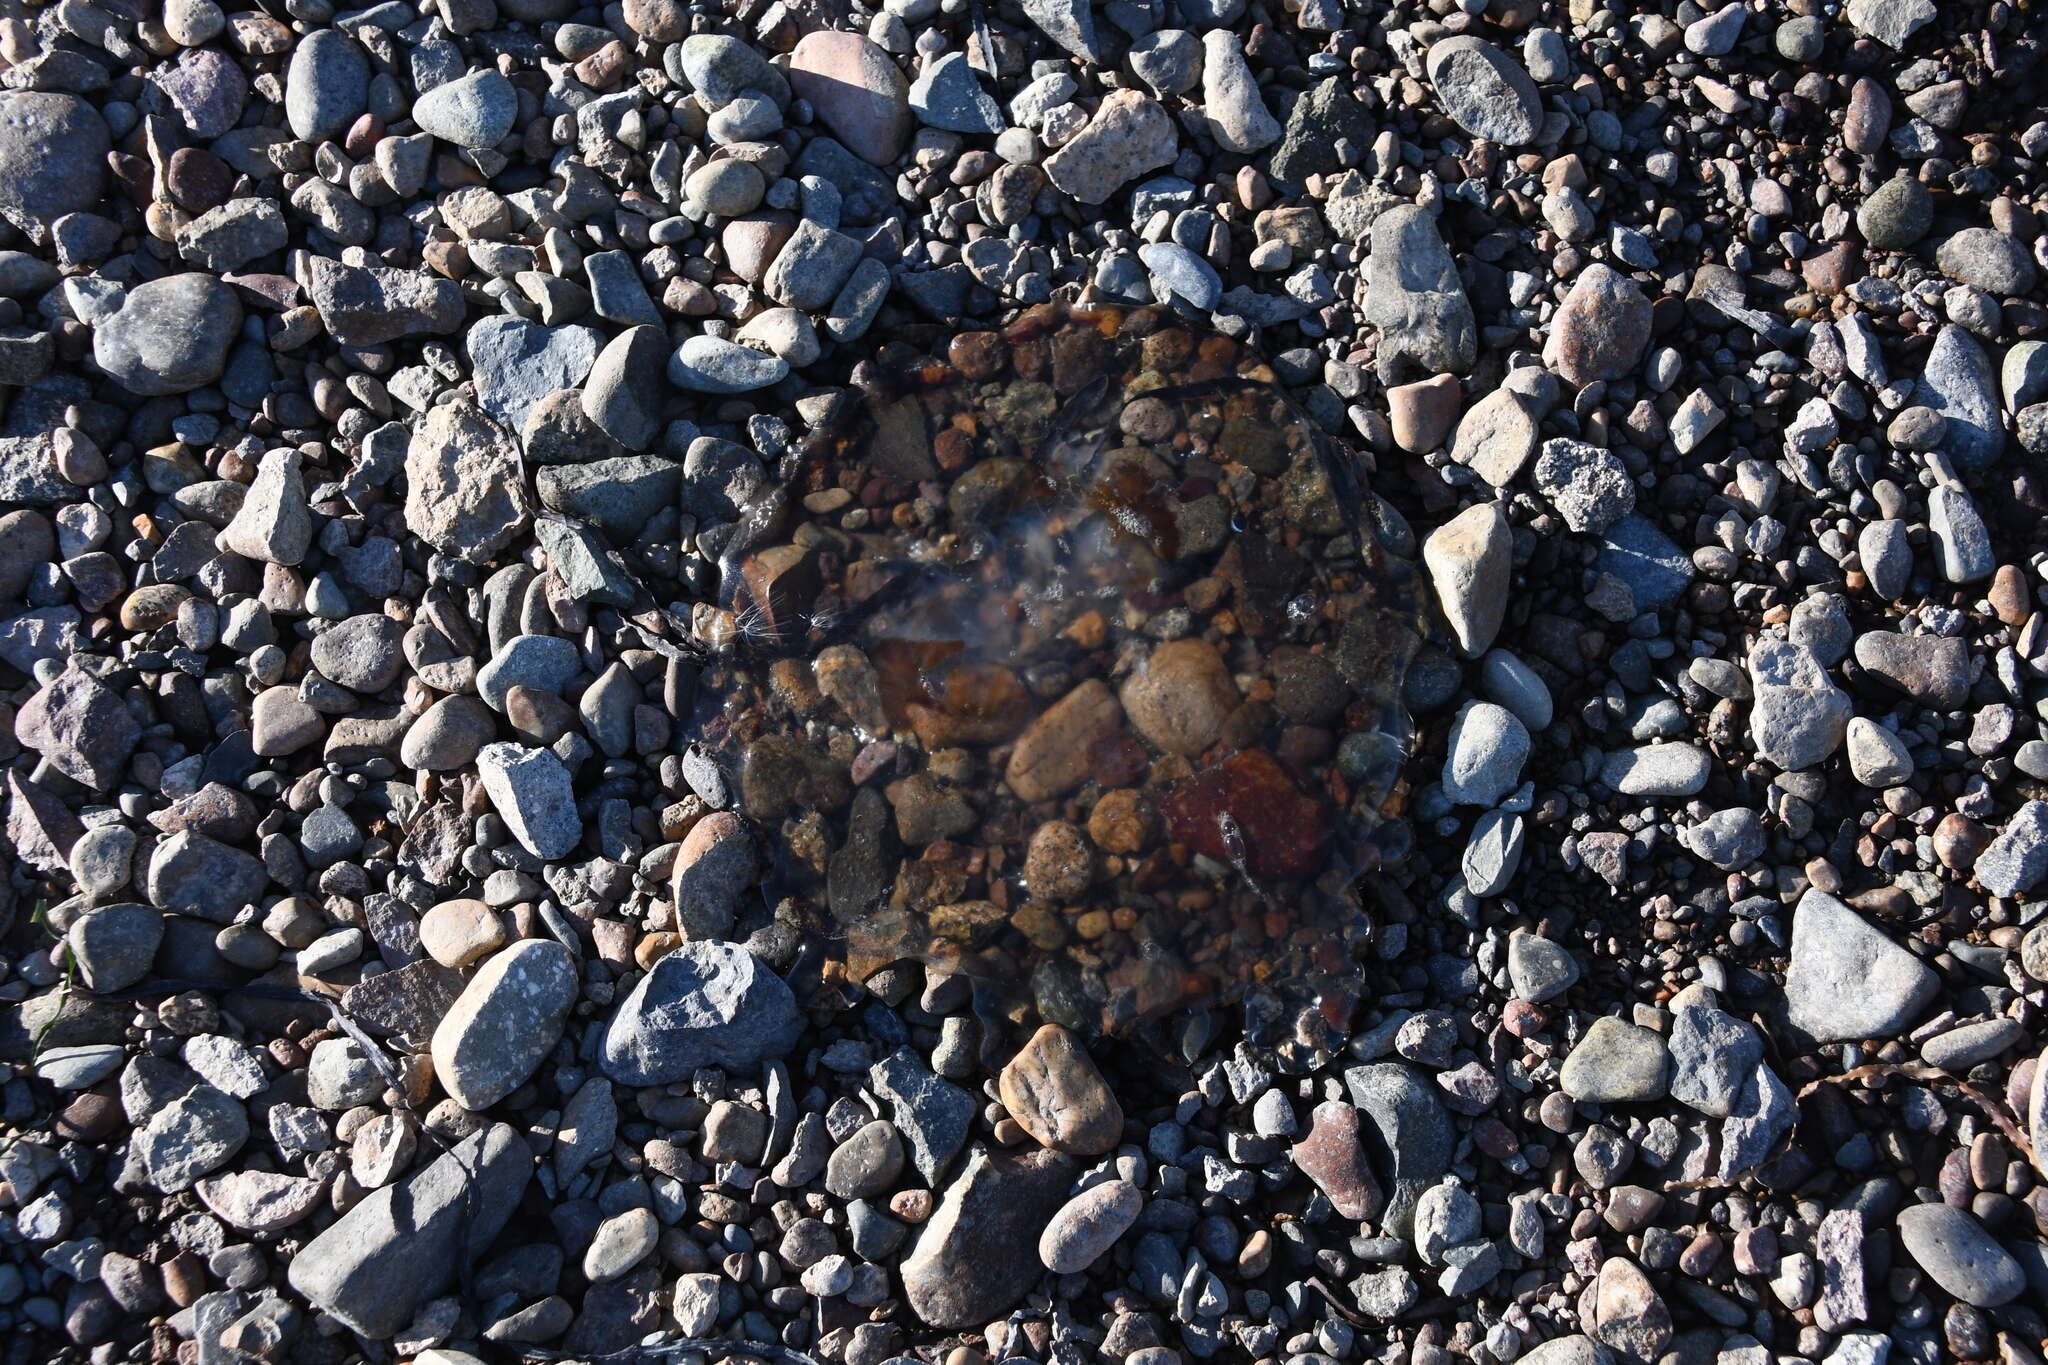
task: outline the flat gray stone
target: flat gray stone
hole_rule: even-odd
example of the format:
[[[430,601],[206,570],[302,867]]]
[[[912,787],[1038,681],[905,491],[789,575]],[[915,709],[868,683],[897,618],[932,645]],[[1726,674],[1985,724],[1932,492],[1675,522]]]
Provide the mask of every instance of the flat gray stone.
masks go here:
[[[476,972],[432,1034],[431,1050],[436,1078],[455,1101],[473,1112],[489,1108],[524,1083],[553,1049],[580,988],[575,961],[567,949],[553,939],[528,939],[513,943],[487,960]]]
[[[1904,1031],[1932,1001],[1940,986],[1934,971],[1834,897],[1817,889],[1807,890],[1793,914],[1791,952],[1784,980],[1790,1022],[1819,1043],[1892,1038]]]
[[[778,975],[739,945],[721,942],[688,942],[662,957],[621,1001],[606,1030],[600,1064],[606,1075],[620,1084],[641,1087],[663,1085],[686,1079],[701,1066],[714,1065],[745,1072],[788,1054],[802,1027],[793,992]]]
[[[289,1261],[290,1286],[317,1307],[368,1338],[388,1338],[411,1323],[421,1304],[441,1294],[456,1278],[458,1268],[483,1252],[509,1222],[531,1176],[533,1158],[524,1138],[510,1125],[495,1124],[469,1136],[408,1180],[377,1189],[305,1246]]]
[[[1540,93],[1526,70],[1513,57],[1483,39],[1469,34],[1440,39],[1429,47],[1425,60],[1427,74],[1448,115],[1468,133],[1507,146],[1521,146],[1535,141],[1542,131],[1544,116]]]

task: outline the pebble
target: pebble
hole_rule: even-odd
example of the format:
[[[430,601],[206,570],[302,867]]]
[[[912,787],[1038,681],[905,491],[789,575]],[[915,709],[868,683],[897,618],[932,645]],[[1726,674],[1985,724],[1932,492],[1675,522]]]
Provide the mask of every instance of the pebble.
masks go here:
[[[360,45],[338,29],[316,28],[295,45],[285,80],[285,112],[292,134],[300,140],[317,143],[337,138],[367,109],[371,77],[370,62]]]
[[[2024,245],[2010,236],[1992,229],[1972,227],[1951,234],[1936,250],[1936,263],[1943,272],[1965,284],[1999,295],[2016,296],[2030,293],[2036,278],[2036,269]]]
[[[1983,520],[1967,491],[1955,485],[1944,484],[1928,491],[1929,528],[1938,548],[1943,575],[1952,583],[1969,583],[1989,578],[1997,566],[1996,554]]]
[[[1616,380],[1633,373],[1646,351],[1651,333],[1652,305],[1633,281],[1597,261],[1579,274],[1555,315],[1543,359],[1569,382],[1581,386],[1600,380]]]
[[[470,1134],[410,1178],[373,1191],[305,1245],[289,1263],[290,1288],[358,1333],[386,1339],[411,1323],[420,1306],[441,1293],[455,1277],[463,1248],[488,1245],[509,1222],[530,1179],[533,1158],[522,1136],[508,1124],[492,1124]]]
[[[65,937],[86,989],[103,994],[125,990],[148,978],[164,935],[163,916],[153,907],[131,903],[102,906],[85,912],[73,921]]]
[[[493,807],[522,846],[536,858],[562,859],[575,849],[583,835],[582,818],[577,809],[569,773],[555,754],[548,749],[530,749],[514,743],[496,742],[482,747],[476,758],[477,771]]]
[[[504,927],[490,907],[483,901],[471,897],[438,902],[421,916],[418,931],[421,949],[435,961],[446,967],[461,968],[470,966],[506,945],[507,937]]]
[[[1126,680],[1118,694],[1126,718],[1145,739],[1165,752],[1195,758],[1215,744],[1229,715],[1242,700],[1220,653],[1205,640],[1177,640],[1155,646],[1143,665]]]
[[[1657,1099],[1667,1093],[1670,1056],[1663,1040],[1655,1033],[1611,1017],[1596,1018],[1559,1070],[1559,1083],[1565,1094],[1586,1103],[1632,1103]]]
[[[741,394],[778,383],[790,372],[788,362],[774,355],[706,335],[689,336],[672,355],[666,369],[671,383],[692,391],[711,394]]]
[[[922,1226],[900,1268],[907,1306],[929,1327],[956,1328],[990,1321],[1018,1303],[1045,1272],[1042,1261],[1030,1252],[1065,1202],[1074,1171],[1071,1157],[1043,1148],[1013,1154],[976,1148],[961,1173],[945,1188],[930,1219]]]
[[[1947,421],[1941,448],[1963,469],[1979,469],[1996,460],[2004,449],[2004,434],[1998,408],[1995,371],[1979,343],[1960,326],[1943,325],[1926,357],[1914,391],[1914,401],[1939,413]]]
[[[1532,474],[1534,486],[1556,509],[1572,532],[1599,534],[1635,509],[1635,483],[1620,459],[1609,450],[1565,438],[1555,438],[1544,442]]]
[[[1294,1165],[1312,1180],[1341,1218],[1363,1221],[1377,1217],[1386,1201],[1361,1142],[1360,1111],[1344,1101],[1330,1100],[1315,1107],[1309,1131],[1290,1151]]]
[[[1978,883],[1991,895],[2010,898],[2024,895],[2048,880],[2048,801],[2030,800],[2021,805],[1988,846],[1977,856],[1973,870]]]
[[[1455,804],[1493,807],[1518,785],[1531,748],[1530,734],[1521,721],[1505,708],[1489,702],[1473,702],[1463,709],[1451,730],[1443,779],[1444,796]]]
[[[714,1065],[745,1072],[788,1054],[801,1027],[795,1000],[787,985],[748,951],[732,943],[685,943],[666,953],[622,1000],[605,1030],[601,1064],[607,1076],[620,1084],[643,1087],[668,1084],[687,1077],[701,1066]]]
[[[1116,90],[1105,96],[1086,126],[1045,159],[1043,170],[1059,190],[1082,204],[1105,204],[1119,188],[1141,175],[1172,163],[1178,153],[1178,140],[1172,120],[1156,100],[1136,90]]]
[[[883,49],[859,34],[822,30],[805,35],[791,52],[787,82],[798,97],[809,101],[819,117],[846,148],[869,163],[882,167],[896,160],[911,129],[910,84]]]
[[[1966,1025],[1937,1035],[1921,1045],[1921,1055],[1928,1064],[1956,1073],[1964,1073],[1977,1064],[1994,1058],[2025,1039],[2025,1029],[2017,1020],[2000,1018]]]
[[[1279,141],[1284,130],[1268,109],[1236,34],[1218,27],[1203,34],[1202,84],[1204,120],[1220,148],[1247,156]]]
[[[239,1102],[209,1085],[200,1084],[156,1110],[136,1134],[136,1151],[152,1185],[169,1195],[192,1188],[200,1178],[220,1168],[238,1152],[249,1138],[248,1114]]]
[[[1857,211],[1856,224],[1866,243],[1875,250],[1907,251],[1927,235],[1933,224],[1933,205],[1929,191],[1910,175],[1898,175],[1887,181],[1867,197]]]
[[[1001,107],[982,87],[964,53],[944,53],[926,67],[907,92],[907,100],[918,121],[928,127],[961,133],[994,136],[1007,127]]]
[[[1859,666],[1920,704],[1942,711],[1960,709],[1967,694],[1967,645],[1958,638],[1923,635],[1903,635],[1887,631],[1870,631],[1856,637],[1853,654]]]
[[[407,529],[447,555],[472,562],[486,562],[526,524],[528,514],[518,450],[507,432],[472,402],[460,401],[435,407],[411,436],[404,462],[408,491],[404,512]]]
[[[1673,1008],[1668,1048],[1672,1061],[1670,1092],[1674,1098],[1711,1117],[1726,1118],[1735,1112],[1743,1090],[1763,1058],[1763,1039],[1751,1025],[1715,1007],[1694,1003]]]
[[[1832,679],[1811,650],[1790,641],[1763,639],[1752,648],[1748,662],[1754,699],[1750,721],[1750,736],[1759,756],[1787,771],[1800,771],[1822,763],[1842,745],[1852,713],[1851,699]]]
[[[1422,554],[1443,613],[1461,653],[1471,658],[1484,654],[1497,636],[1505,613],[1511,565],[1511,545],[1506,512],[1496,503],[1480,503],[1462,512],[1424,538]]]
[[[1882,789],[1904,785],[1910,780],[1915,770],[1910,751],[1898,736],[1864,717],[1853,717],[1849,722],[1846,734],[1846,754],[1852,775],[1865,786]]]
[[[0,216],[21,230],[43,229],[68,214],[90,211],[99,201],[110,144],[110,131],[99,111],[77,95],[51,90],[15,89],[0,93]]]
[[[1123,1113],[1113,1092],[1085,1050],[1070,1032],[1053,1023],[1041,1026],[1002,1070],[998,1079],[999,1091],[1008,1114],[1035,1140],[1052,1149],[1080,1156],[1095,1156],[1112,1150],[1123,1137]]]
[[[184,393],[217,380],[226,368],[228,352],[242,322],[242,310],[232,291],[213,276],[187,272],[149,281],[128,291],[115,312],[98,322],[93,333],[93,359],[97,365],[132,394],[145,397]]]
[[[1112,1248],[1135,1223],[1145,1203],[1140,1189],[1127,1180],[1110,1180],[1087,1188],[1063,1205],[1048,1221],[1038,1240],[1038,1256],[1045,1267],[1057,1275],[1085,1272]]]
[[[621,1278],[642,1262],[654,1249],[662,1227],[651,1209],[633,1208],[618,1213],[600,1223],[592,1235],[582,1261],[583,1274],[592,1284],[600,1284]]]
[[[593,328],[577,325],[549,327],[518,318],[500,317],[480,320],[464,336],[464,347],[473,367],[478,404],[507,431],[522,431],[535,405],[553,392],[578,387],[590,372],[605,342]]]
[[[1532,933],[1520,932],[1512,935],[1508,942],[1508,969],[1516,997],[1537,1005],[1561,995],[1576,983],[1580,974],[1577,962],[1568,949],[1553,941]]]
[[[1469,299],[1432,214],[1413,205],[1395,205],[1379,215],[1372,223],[1366,306],[1366,319],[1380,331],[1377,368],[1383,381],[1398,382],[1469,370],[1476,356],[1477,328]]]
[[[834,1150],[825,1167],[824,1182],[829,1192],[843,1199],[873,1199],[886,1194],[896,1183],[905,1165],[903,1145],[894,1125],[886,1120],[876,1120],[863,1126]]]
[[[752,883],[759,867],[753,836],[739,817],[729,812],[715,812],[698,822],[684,839],[676,861],[672,886],[678,928],[690,938],[721,938],[731,929],[745,891]]]

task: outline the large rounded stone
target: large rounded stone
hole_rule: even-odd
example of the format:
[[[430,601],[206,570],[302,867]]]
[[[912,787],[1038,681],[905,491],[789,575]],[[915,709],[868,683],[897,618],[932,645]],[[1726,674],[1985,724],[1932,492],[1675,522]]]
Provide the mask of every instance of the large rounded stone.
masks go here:
[[[108,127],[94,107],[74,95],[50,92],[24,91],[0,94],[0,216],[23,229],[44,226],[64,214],[91,209],[100,198],[110,143]]]
[[[788,79],[798,95],[810,101],[819,117],[847,148],[874,165],[887,165],[896,159],[911,128],[908,81],[883,49],[860,34],[837,31],[818,31],[803,37],[792,54]]]
[[[130,392],[139,396],[160,396],[187,392],[213,382],[223,373],[231,346],[240,329],[243,311],[233,292],[216,278],[197,272],[155,280],[130,290],[117,311],[94,329],[94,359],[101,369]]]

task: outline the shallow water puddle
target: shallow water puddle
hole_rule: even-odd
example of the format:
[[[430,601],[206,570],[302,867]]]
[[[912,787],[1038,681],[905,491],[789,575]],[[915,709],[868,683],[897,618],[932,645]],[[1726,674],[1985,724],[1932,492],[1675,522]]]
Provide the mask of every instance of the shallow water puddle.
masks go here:
[[[892,960],[915,959],[970,975],[1011,1013],[1101,1032],[1172,1009],[1236,997],[1254,983],[1307,1003],[1343,994],[1352,953],[1367,931],[1351,883],[1378,863],[1408,731],[1398,692],[1415,640],[1411,566],[1387,551],[1356,464],[1286,401],[1265,365],[1230,338],[1191,331],[1165,311],[1043,307],[1004,330],[957,336],[942,359],[894,372],[864,365],[841,420],[808,447],[797,482],[751,504],[722,557],[722,607],[701,609],[696,630],[722,649],[699,688],[701,733],[737,777],[739,806],[777,851],[771,893],[794,898],[859,978]]]

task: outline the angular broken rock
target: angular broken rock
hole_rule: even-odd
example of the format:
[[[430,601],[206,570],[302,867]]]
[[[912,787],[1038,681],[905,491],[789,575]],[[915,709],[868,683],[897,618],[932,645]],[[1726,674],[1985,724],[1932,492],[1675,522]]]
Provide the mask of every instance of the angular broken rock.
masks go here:
[[[1377,366],[1382,380],[1391,384],[1469,370],[1477,355],[1478,333],[1473,310],[1433,214],[1414,205],[1404,204],[1387,209],[1372,224],[1366,318],[1380,333]]]
[[[462,400],[434,407],[411,436],[404,470],[408,486],[405,514],[407,528],[445,554],[470,562],[486,562],[507,545],[526,523],[528,512],[519,453],[510,435],[472,401]]]
[[[386,1339],[410,1323],[420,1305],[441,1293],[456,1278],[459,1267],[473,1262],[507,1225],[532,1174],[533,1156],[523,1137],[510,1125],[494,1124],[468,1137],[409,1180],[375,1190],[299,1251],[287,1270],[290,1285],[314,1305],[365,1336]]]
[[[152,852],[144,883],[149,902],[160,909],[181,912],[222,924],[231,923],[243,907],[258,898],[270,881],[262,862],[247,853],[191,830],[181,830],[159,841]]]
[[[685,1080],[701,1066],[719,1066],[742,1072],[789,1054],[802,1027],[794,995],[784,980],[740,945],[722,942],[685,943],[663,956],[622,1001],[606,1030],[600,1065],[611,1080],[640,1088]]]
[[[135,1139],[137,1151],[153,1185],[168,1194],[190,1189],[199,1179],[225,1164],[246,1143],[250,1127],[242,1104],[211,1086],[200,1084],[153,1113]]]
[[[303,453],[296,447],[279,447],[264,453],[238,512],[216,538],[216,548],[245,558],[287,566],[299,565],[310,547],[313,528],[302,473]]]
[[[1504,616],[1512,564],[1512,545],[1504,505],[1489,501],[1473,505],[1432,532],[1423,543],[1423,558],[1444,616],[1460,652],[1470,659],[1485,653],[1495,639]]]
[[[1045,160],[1044,170],[1055,186],[1081,204],[1101,204],[1126,183],[1144,173],[1172,163],[1179,151],[1173,120],[1156,100],[1136,90],[1116,90],[1105,96],[1088,125]]]
[[[1023,1298],[1044,1273],[1037,1259],[1019,1251],[1034,1245],[1063,1203],[1074,1173],[1074,1162],[1066,1155],[1043,1148],[1016,1153],[975,1148],[961,1174],[947,1189],[901,1266],[906,1299],[913,1312],[930,1327],[957,1328],[986,1323],[1001,1316]]]
[[[1341,1217],[1360,1221],[1376,1218],[1385,1204],[1383,1191],[1372,1171],[1361,1142],[1361,1123],[1358,1109],[1342,1100],[1330,1100],[1316,1106],[1308,1134],[1290,1151],[1295,1165],[1315,1183]]]
[[[23,745],[38,752],[58,773],[95,791],[106,791],[120,780],[129,757],[141,737],[141,727],[122,699],[74,661],[22,705],[15,719],[15,735]]]
[[[459,283],[419,270],[349,266],[325,256],[311,255],[306,260],[304,285],[330,337],[348,346],[378,345],[408,336],[452,333],[460,328],[466,311]]]
[[[515,743],[499,742],[487,745],[477,754],[476,765],[487,796],[514,836],[532,855],[549,861],[566,857],[582,839],[582,827],[568,770],[552,750],[541,748],[529,749]]]
[[[328,1187],[326,1180],[251,1169],[209,1177],[198,1181],[194,1189],[206,1207],[232,1227],[249,1232],[276,1233],[301,1222],[324,1202]]]

